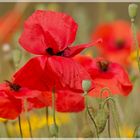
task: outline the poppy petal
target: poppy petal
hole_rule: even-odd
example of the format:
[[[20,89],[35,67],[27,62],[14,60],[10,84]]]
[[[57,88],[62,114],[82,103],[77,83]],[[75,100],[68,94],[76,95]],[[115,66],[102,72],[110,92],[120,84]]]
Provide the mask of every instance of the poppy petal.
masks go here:
[[[61,51],[62,51],[70,45],[72,44],[75,39],[76,32],[78,27],[76,22],[74,21],[72,17],[63,13],[61,13],[50,11],[46,11],[38,10],[34,12],[33,15],[28,18],[25,23],[24,27],[24,31],[21,36],[19,40],[20,43],[22,47],[26,49],[28,51],[35,54],[45,54],[46,49],[48,48],[52,48],[54,53],[56,54]]]
[[[89,80],[91,79],[89,74],[88,73],[84,68],[84,67],[73,60],[73,59],[61,57],[58,56],[48,57],[48,62],[45,68],[44,77],[46,85],[46,86],[48,85],[49,86],[48,89],[52,90],[53,86],[54,87],[58,90],[63,88],[64,89],[71,88],[69,89],[76,90],[82,90],[82,85],[81,87],[82,80],[89,79]]]
[[[77,94],[73,92],[66,90],[68,91],[59,91],[58,95],[57,93],[56,104],[56,108],[58,112],[78,112],[84,110],[85,107],[84,102],[84,98],[81,94]]]
[[[102,42],[102,39],[98,39],[97,41],[86,44],[83,44],[71,47],[66,49],[64,53],[64,56],[67,57],[72,57],[78,54],[85,49],[93,46],[97,44]]]
[[[12,119],[12,120],[17,118],[22,111],[22,104],[21,100],[19,100],[12,98],[13,99],[0,95],[0,117],[3,118],[8,119]]]
[[[44,85],[43,76],[43,69],[44,69],[47,58],[46,56],[38,56],[40,57],[36,57],[31,59],[19,70],[14,74],[13,83],[19,84],[22,87],[26,87],[30,89],[41,90],[46,90],[46,89]]]

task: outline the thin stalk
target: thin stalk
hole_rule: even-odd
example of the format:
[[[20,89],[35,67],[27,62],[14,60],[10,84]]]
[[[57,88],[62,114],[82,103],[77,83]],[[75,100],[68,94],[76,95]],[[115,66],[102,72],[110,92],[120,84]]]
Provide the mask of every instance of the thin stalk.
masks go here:
[[[56,135],[55,133],[55,137],[58,137],[58,127],[56,121],[56,113],[55,109],[56,111],[55,106],[55,100],[56,102],[55,97],[55,88],[53,88],[52,91],[52,109],[53,121],[55,129]]]
[[[96,137],[99,138],[98,131],[98,129],[95,121],[94,118],[90,112],[89,107],[88,109],[88,104],[87,93],[85,91],[84,95],[85,93],[85,100],[86,112],[87,112],[89,117],[90,117],[91,120],[94,125],[95,129]]]
[[[46,108],[46,120],[47,128],[48,138],[50,136],[49,127],[49,119],[48,121],[49,111],[47,106]]]
[[[120,132],[118,123],[118,119],[116,119],[116,115],[117,117],[115,109],[116,110],[117,110],[116,107],[116,105],[114,99],[113,99],[110,97],[109,97],[106,99],[105,100],[103,104],[103,109],[105,105],[105,104],[109,102],[110,101],[112,101],[113,105],[113,109],[111,106],[111,109],[112,113],[115,126],[116,130],[116,133],[117,137],[121,138],[120,137]]]
[[[137,60],[139,72],[140,72],[140,58],[139,55],[140,57],[139,50],[139,44],[137,38],[137,33],[136,29],[135,20],[131,20],[132,29],[134,41],[136,47],[137,55]]]
[[[8,127],[8,122],[4,122],[6,131],[8,137],[10,137],[10,135]]]
[[[110,118],[110,106],[109,102],[107,102],[107,106],[109,111],[108,124],[108,134],[109,138],[111,138],[111,134],[110,121],[111,121]]]
[[[136,136],[137,130],[139,129],[140,125],[139,125],[134,129],[133,138],[137,137]]]
[[[25,113],[28,124],[30,135],[31,138],[33,138],[32,130],[31,126],[30,117],[28,111],[28,106],[27,99],[25,99],[24,108],[25,106]]]
[[[21,117],[19,115],[18,119],[19,125],[19,129],[21,137],[22,139],[23,137],[23,135],[21,123]]]
[[[28,113],[27,111],[26,116],[29,128],[29,130],[31,138],[33,138],[32,129],[31,125],[30,118],[28,114]]]

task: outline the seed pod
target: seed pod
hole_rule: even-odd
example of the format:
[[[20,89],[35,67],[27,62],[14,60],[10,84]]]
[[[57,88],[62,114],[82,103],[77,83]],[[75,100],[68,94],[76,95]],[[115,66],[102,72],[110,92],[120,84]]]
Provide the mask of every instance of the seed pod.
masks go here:
[[[102,133],[105,128],[106,124],[107,121],[109,116],[109,112],[108,112],[103,109],[100,109],[96,112],[95,117],[95,121],[97,126],[98,132],[98,133]]]
[[[82,83],[82,87],[84,91],[88,91],[90,89],[91,85],[91,81],[89,80],[83,80]]]
[[[93,138],[95,135],[94,134],[89,127],[89,125],[84,125],[84,126],[81,131],[80,136],[80,137],[87,138]]]
[[[134,19],[136,17],[137,13],[138,5],[136,4],[129,4],[128,11],[130,18]]]

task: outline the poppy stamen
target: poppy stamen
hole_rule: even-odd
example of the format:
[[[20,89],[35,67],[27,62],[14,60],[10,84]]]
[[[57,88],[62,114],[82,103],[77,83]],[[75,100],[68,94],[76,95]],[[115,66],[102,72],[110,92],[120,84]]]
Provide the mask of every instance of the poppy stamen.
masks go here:
[[[99,61],[97,62],[101,71],[106,72],[108,70],[109,62],[106,60],[101,60],[103,61]]]
[[[120,39],[115,42],[115,43],[118,49],[122,49],[124,47],[125,41],[121,39]]]
[[[64,56],[64,51],[61,51],[55,54],[56,53],[54,53],[52,48],[47,48],[46,51],[49,55],[54,56],[52,55],[60,56]]]
[[[15,91],[19,91],[21,87],[21,86],[17,84],[13,84],[13,83],[7,80],[5,80],[6,82],[6,84],[7,82],[11,90]]]

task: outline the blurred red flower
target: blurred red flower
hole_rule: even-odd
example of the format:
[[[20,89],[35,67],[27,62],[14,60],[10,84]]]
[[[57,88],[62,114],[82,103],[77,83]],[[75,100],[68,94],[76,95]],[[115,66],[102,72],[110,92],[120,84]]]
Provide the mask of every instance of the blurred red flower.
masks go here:
[[[15,8],[13,9],[7,13],[2,17],[0,17],[0,42],[4,43],[9,41],[9,40],[15,31],[19,27],[21,20],[21,13],[17,10]]]
[[[104,57],[111,61],[116,62],[125,66],[128,66],[129,64],[129,60],[128,58],[132,49],[133,49],[133,39],[131,29],[131,27],[129,23],[125,21],[116,21],[114,22],[102,24],[96,27],[96,28],[92,35],[92,40],[96,40],[98,38],[102,38],[103,42],[102,43],[100,48],[99,46],[99,51],[103,57]]]
[[[66,89],[68,88],[72,90],[76,90],[81,91],[82,89],[81,82],[85,79],[90,79],[90,76],[83,67],[72,59],[71,57],[79,53],[84,49],[94,45],[95,43],[84,44],[71,47],[71,44],[74,42],[78,26],[76,22],[70,16],[63,13],[54,12],[50,11],[44,11],[38,10],[31,16],[27,19],[24,25],[24,30],[19,40],[21,46],[31,53],[39,55],[44,55],[32,59],[22,68],[14,75],[15,83],[19,83],[20,85],[34,89],[38,89],[43,91],[50,90],[54,87],[57,89]]]
[[[6,83],[0,84],[0,116],[1,118],[10,119],[15,119],[19,116],[21,112],[25,110],[24,107],[24,101],[25,99],[29,99],[37,97],[42,93],[40,91],[30,90],[26,88],[22,88],[22,87],[16,84],[14,84],[8,81],[4,82]],[[34,102],[34,107],[36,103],[37,102]]]
[[[129,94],[132,90],[133,86],[129,79],[127,72],[126,72],[122,66],[116,63],[114,63],[103,58],[99,58],[93,59],[89,57],[83,56],[77,56],[75,59],[81,64],[82,64],[89,73],[92,78],[92,79],[94,83],[95,87],[94,89],[90,91],[89,95],[97,97],[100,97],[101,90],[104,88],[109,88],[112,94],[120,94],[125,96]],[[105,97],[109,96],[108,93],[109,92],[104,92],[103,96]]]

